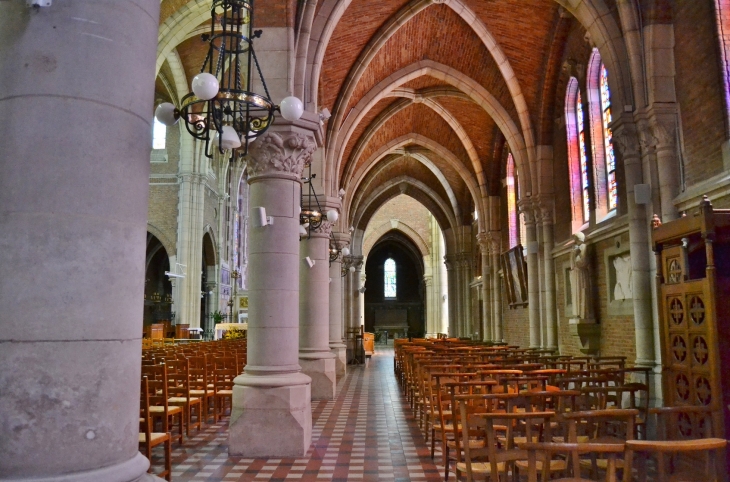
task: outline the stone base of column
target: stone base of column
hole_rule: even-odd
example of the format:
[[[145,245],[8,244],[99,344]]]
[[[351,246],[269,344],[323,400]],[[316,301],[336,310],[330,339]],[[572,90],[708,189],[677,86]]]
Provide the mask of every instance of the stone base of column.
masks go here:
[[[8,478],[0,477],[1,481],[18,482],[96,482],[103,480],[113,482],[156,482],[165,480],[152,474],[146,473],[150,465],[148,460],[141,453],[137,453],[133,458],[124,462],[110,466],[98,469],[80,472],[75,472],[63,475],[57,475],[45,477],[32,476],[24,477],[12,477]]]
[[[302,368],[302,373],[308,376],[312,379],[311,386],[311,396],[312,400],[333,400],[335,395],[336,381],[336,358],[334,353],[330,352],[319,352],[315,353],[300,353],[299,362]]]
[[[311,378],[301,373],[282,375],[256,375],[242,374],[234,380],[232,410],[229,426],[229,455],[250,458],[284,457],[299,458],[305,455],[311,444],[312,432],[311,389]]]
[[[335,356],[335,373],[338,380],[343,378],[346,374],[347,360],[347,354],[346,345],[339,343],[333,343],[329,345],[332,352]]]

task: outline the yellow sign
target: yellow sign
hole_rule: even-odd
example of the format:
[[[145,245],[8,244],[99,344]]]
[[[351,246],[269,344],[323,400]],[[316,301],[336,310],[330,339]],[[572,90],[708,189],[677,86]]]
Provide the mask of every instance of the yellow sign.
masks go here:
[[[247,296],[243,297],[243,296],[239,298],[239,308],[243,309],[247,309],[248,307],[248,298]]]

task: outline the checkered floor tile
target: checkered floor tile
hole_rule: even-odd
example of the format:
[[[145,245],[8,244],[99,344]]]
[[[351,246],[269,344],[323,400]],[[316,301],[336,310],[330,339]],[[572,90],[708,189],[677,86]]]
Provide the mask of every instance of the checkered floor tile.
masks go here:
[[[328,402],[312,402],[313,434],[312,445],[304,458],[296,459],[249,459],[227,456],[227,421],[205,426],[201,432],[186,440],[183,446],[173,445],[172,480],[176,482],[293,480],[308,481],[408,481],[439,480],[443,475],[430,458],[430,451],[396,382],[393,371],[393,348],[379,347],[368,366],[349,366],[346,378],[338,383],[336,399]],[[155,450],[153,457],[153,469],[159,469],[163,465],[162,452]]]

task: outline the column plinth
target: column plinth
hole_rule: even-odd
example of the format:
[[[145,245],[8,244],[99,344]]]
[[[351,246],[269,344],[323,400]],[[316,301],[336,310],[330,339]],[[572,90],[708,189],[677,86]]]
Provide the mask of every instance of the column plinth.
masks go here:
[[[236,378],[233,391],[232,412],[229,428],[229,454],[247,457],[302,457],[311,445],[312,420],[311,415],[311,378],[301,372],[299,361],[299,276],[300,267],[299,218],[302,172],[317,147],[311,131],[300,127],[307,119],[294,126],[277,117],[277,124],[251,145],[247,165],[249,189],[249,219],[258,219],[254,210],[262,207],[275,222],[265,226],[252,225],[249,234],[249,277],[256,282],[249,287],[248,362],[243,375]]]

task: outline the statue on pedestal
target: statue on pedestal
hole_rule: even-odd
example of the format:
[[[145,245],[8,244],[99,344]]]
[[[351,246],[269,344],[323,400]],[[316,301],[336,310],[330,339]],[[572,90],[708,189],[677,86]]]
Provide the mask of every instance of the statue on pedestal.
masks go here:
[[[588,256],[588,246],[585,242],[585,236],[581,231],[573,235],[575,245],[571,253],[571,275],[572,301],[575,320],[570,320],[576,323],[589,322],[593,322],[593,304],[591,283],[590,260]]]

